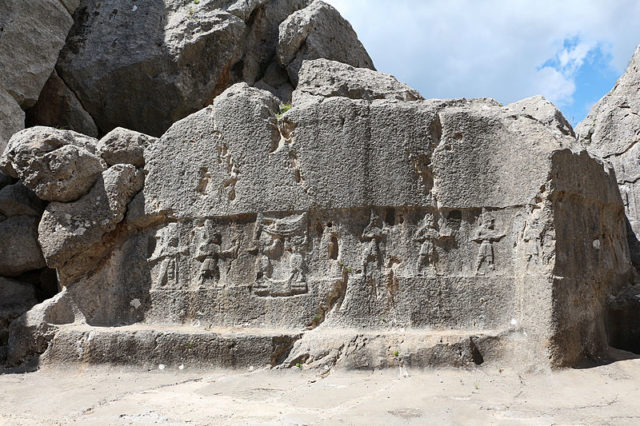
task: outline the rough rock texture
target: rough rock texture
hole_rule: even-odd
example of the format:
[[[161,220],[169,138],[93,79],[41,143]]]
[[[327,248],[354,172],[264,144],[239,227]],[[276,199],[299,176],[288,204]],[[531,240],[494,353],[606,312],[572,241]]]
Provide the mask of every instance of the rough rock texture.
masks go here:
[[[0,213],[6,217],[22,215],[40,217],[44,208],[44,204],[32,191],[25,187],[22,183],[19,182],[14,184],[8,185],[0,189]]]
[[[75,200],[88,191],[102,171],[107,168],[106,163],[96,155],[96,139],[79,134],[75,132],[37,126],[22,131],[13,136],[0,160],[0,168],[9,175],[18,178],[42,200],[67,202]]]
[[[39,125],[71,130],[93,137],[98,137],[98,130],[92,117],[86,112],[74,93],[65,84],[55,71],[51,75],[41,92],[38,101],[32,108],[27,111],[26,122],[27,126],[35,126]]]
[[[97,144],[97,152],[106,162],[110,166],[117,164],[130,164],[136,167],[143,167],[145,163],[144,154],[144,150],[158,139],[141,133],[121,128],[116,128],[103,137]]]
[[[575,137],[574,131],[571,125],[554,105],[542,96],[536,96],[527,98],[511,104],[506,107],[517,114],[528,115],[539,121],[543,124],[564,135]]]
[[[299,81],[295,93],[296,97],[291,101],[295,104],[302,103],[307,96],[333,97],[338,96],[359,99],[371,100],[376,99],[392,99],[406,101],[423,100],[422,96],[415,90],[400,82],[392,75],[380,73],[364,68],[355,68],[346,64],[325,59],[305,60],[299,72]]]
[[[8,94],[5,90],[0,87],[0,154],[3,152],[11,136],[15,133],[23,129],[25,125],[25,114],[12,96]]]
[[[0,222],[0,276],[17,276],[25,272],[38,269],[45,267],[45,262],[38,244],[37,237],[38,218],[30,216],[12,216]]]
[[[594,106],[588,116],[577,126],[576,131],[580,140],[592,154],[609,161],[615,170],[618,183],[632,232],[629,233],[632,256],[635,265],[640,269],[640,244],[638,240],[640,236],[640,164],[638,160],[640,156],[640,121],[640,46],[636,51],[626,71],[618,81],[613,89]]]
[[[145,186],[128,206],[126,217],[111,233],[95,226],[101,261],[82,273],[65,263],[59,272],[71,269],[63,292],[12,323],[9,358],[14,364],[38,353],[51,362],[177,363],[192,347],[197,350],[190,358],[226,366],[254,365],[255,359],[286,367],[298,364],[371,368],[395,365],[393,346],[403,349],[409,366],[472,365],[506,358],[527,366],[569,365],[604,354],[613,331],[606,328],[607,301],[629,282],[632,275],[622,203],[612,172],[575,146],[575,140],[527,112],[522,114],[489,100],[422,100],[372,99],[370,94],[385,93],[389,76],[380,75],[360,96],[331,92],[329,97],[311,96],[281,115],[277,97],[245,84],[234,85],[215,99],[212,105],[176,123],[145,151]],[[79,240],[78,252],[91,253],[79,232],[84,222],[63,222],[90,216],[96,187],[76,203],[49,205],[40,227],[40,237],[48,262]],[[547,104],[542,99],[530,101],[529,111],[545,110]]]
[[[276,49],[290,42],[279,38],[279,25],[293,13],[311,4],[310,0],[233,1],[151,0],[134,4],[129,0],[82,0],[74,16],[75,22],[57,65],[58,72],[93,118],[102,133],[119,126],[159,136],[174,122],[210,103],[214,97],[235,82],[243,81],[253,84],[259,81],[286,97],[292,89],[286,70],[275,59]],[[348,23],[330,6],[317,1],[300,17],[284,26],[288,35],[305,34],[302,38],[296,38],[297,46],[289,45],[287,53],[293,59],[324,57],[341,60],[354,65],[372,67],[371,61]],[[338,31],[330,35],[322,31]],[[334,37],[337,43],[329,42]]]
[[[71,203],[52,202],[47,206],[39,225],[39,241],[48,266],[57,269],[63,284],[74,277],[91,271],[109,249],[110,233],[115,230],[117,225],[123,220],[128,203],[136,192],[140,190],[143,184],[143,173],[130,164],[118,164],[103,172],[89,192],[78,200]]]
[[[38,99],[40,92],[50,75],[58,58],[58,54],[64,45],[67,34],[73,23],[72,17],[59,0],[39,0],[35,2],[20,0],[3,0],[0,4],[0,86],[13,96],[22,108],[27,108],[35,104]]]
[[[292,14],[280,25],[277,50],[278,61],[287,71],[292,82],[297,85],[298,73],[304,59],[311,59],[326,58],[361,68],[367,68],[374,69],[373,62],[360,42],[350,24],[331,6],[321,1],[315,1],[307,7]]]

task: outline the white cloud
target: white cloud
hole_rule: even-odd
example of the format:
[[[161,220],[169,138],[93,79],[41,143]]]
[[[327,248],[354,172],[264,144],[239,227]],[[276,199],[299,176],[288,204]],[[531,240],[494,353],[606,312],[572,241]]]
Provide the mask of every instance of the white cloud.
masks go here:
[[[633,0],[602,1],[598,0],[485,0],[325,0],[335,6],[352,23],[379,70],[390,73],[420,90],[425,97],[493,97],[505,104],[525,97],[542,94],[559,104],[570,104],[575,90],[575,75],[593,50],[599,49],[618,73],[623,72],[640,39],[640,2]],[[576,40],[573,44],[565,45],[566,40]]]

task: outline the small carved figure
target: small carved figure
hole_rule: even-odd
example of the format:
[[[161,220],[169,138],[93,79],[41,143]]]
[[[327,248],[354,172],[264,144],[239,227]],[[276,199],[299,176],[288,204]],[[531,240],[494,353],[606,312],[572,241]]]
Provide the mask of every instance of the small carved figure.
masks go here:
[[[417,271],[422,271],[424,267],[431,265],[435,267],[435,264],[437,260],[436,242],[440,237],[439,230],[438,232],[433,214],[427,213],[423,223],[417,231],[414,237],[414,240],[422,243],[419,251],[419,255],[417,265]]]
[[[539,242],[540,238],[539,234],[534,227],[527,223],[523,237],[523,240],[525,244],[525,256],[528,263],[532,261],[537,264],[538,262],[540,252],[539,249]]]
[[[363,256],[362,269],[365,276],[367,276],[367,268],[370,263],[375,263],[376,267],[379,267],[383,262],[382,256],[379,245],[385,236],[384,223],[378,214],[372,210],[370,216],[370,220],[363,232],[361,238],[366,244]]]
[[[220,280],[220,261],[223,259],[237,257],[238,244],[227,250],[222,250],[222,238],[220,233],[214,231],[214,224],[211,219],[207,219],[202,226],[197,228],[195,241],[196,241],[195,259],[201,263],[199,274],[199,281],[201,285],[212,279],[216,282]]]
[[[495,219],[486,212],[483,212],[480,218],[480,224],[474,236],[473,241],[480,243],[480,247],[475,266],[476,272],[481,273],[486,269],[495,270],[495,261],[493,243],[499,241],[505,234],[499,234],[495,229]]]
[[[157,231],[155,236],[156,242],[155,248],[153,254],[147,259],[151,262],[159,265],[155,279],[155,286],[160,287],[174,287],[178,285],[179,281],[179,259],[180,255],[188,254],[188,247],[179,247],[179,238],[176,224],[169,224],[169,225]]]

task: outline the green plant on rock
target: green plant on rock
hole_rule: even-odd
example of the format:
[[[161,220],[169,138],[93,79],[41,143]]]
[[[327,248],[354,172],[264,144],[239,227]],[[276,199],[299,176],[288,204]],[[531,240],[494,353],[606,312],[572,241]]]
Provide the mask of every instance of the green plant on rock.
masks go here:
[[[279,108],[279,113],[275,115],[277,119],[281,119],[287,111],[289,111],[292,107],[293,106],[289,103],[285,104],[281,104]]]

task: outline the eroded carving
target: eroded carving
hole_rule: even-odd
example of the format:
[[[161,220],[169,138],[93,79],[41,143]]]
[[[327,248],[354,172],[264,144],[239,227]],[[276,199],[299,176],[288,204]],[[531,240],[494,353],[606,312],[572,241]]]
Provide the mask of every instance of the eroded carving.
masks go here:
[[[189,247],[181,245],[178,226],[178,223],[171,223],[155,232],[155,248],[148,260],[152,266],[153,287],[156,289],[180,288],[188,284],[189,277],[185,275],[184,270],[181,266],[183,260],[189,253]]]
[[[475,269],[476,273],[481,274],[495,270],[495,257],[493,243],[500,241],[506,234],[498,232],[495,228],[495,219],[488,211],[483,211],[479,219],[478,229],[476,231],[472,240],[480,244],[480,245],[475,264]]]

